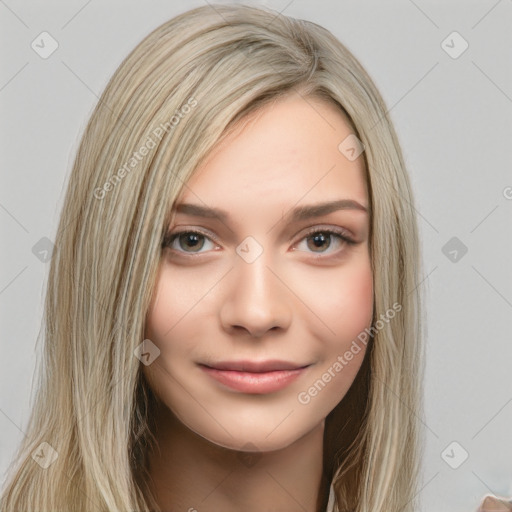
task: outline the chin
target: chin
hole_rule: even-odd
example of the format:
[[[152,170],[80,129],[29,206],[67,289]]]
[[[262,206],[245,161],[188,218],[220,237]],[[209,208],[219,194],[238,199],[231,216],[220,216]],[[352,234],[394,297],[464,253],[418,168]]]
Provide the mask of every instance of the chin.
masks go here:
[[[304,425],[302,429],[297,429],[298,425],[294,424],[292,429],[289,423],[286,428],[282,425],[277,429],[274,423],[265,424],[261,422],[255,425],[253,421],[252,425],[245,425],[239,424],[235,425],[231,423],[229,433],[225,431],[222,427],[213,428],[211,423],[205,428],[198,428],[187,425],[186,426],[197,434],[213,444],[232,450],[248,452],[267,452],[281,450],[286,448],[303,437],[316,427],[309,425]],[[324,420],[321,420],[319,425],[324,426]]]

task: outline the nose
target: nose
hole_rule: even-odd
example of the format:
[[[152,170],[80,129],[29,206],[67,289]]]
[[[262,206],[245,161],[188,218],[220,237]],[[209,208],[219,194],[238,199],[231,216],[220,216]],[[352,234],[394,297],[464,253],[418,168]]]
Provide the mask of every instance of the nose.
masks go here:
[[[235,257],[234,268],[230,276],[220,313],[220,318],[223,328],[232,335],[240,330],[246,330],[253,338],[261,337],[271,330],[288,330],[292,317],[292,294],[283,281],[286,281],[269,263],[265,251],[254,261],[249,263],[240,257]]]

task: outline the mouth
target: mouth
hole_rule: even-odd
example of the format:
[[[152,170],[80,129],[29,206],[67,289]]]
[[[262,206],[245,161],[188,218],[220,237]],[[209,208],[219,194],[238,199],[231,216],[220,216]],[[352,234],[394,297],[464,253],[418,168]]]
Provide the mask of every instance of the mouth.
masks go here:
[[[200,368],[208,375],[223,385],[235,390],[245,393],[256,394],[265,394],[281,390],[290,384],[306,371],[310,364],[304,365],[283,361],[274,360],[261,362],[249,361],[234,361],[205,364],[199,364]]]

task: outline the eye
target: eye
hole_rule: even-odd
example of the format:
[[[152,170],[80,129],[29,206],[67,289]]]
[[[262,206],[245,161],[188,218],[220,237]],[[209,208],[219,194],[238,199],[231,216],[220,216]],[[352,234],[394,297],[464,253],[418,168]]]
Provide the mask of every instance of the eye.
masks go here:
[[[344,230],[329,228],[324,229],[316,227],[312,230],[311,230],[303,237],[298,245],[300,247],[300,243],[305,243],[308,251],[319,254],[329,254],[341,249],[345,244],[354,245],[357,243],[350,238]],[[333,247],[333,251],[327,251]],[[335,239],[333,244],[333,238]]]
[[[168,247],[178,252],[193,254],[203,252],[205,251],[201,251],[206,245],[206,249],[210,249],[213,247],[208,247],[208,243],[204,243],[207,241],[214,246],[215,246],[210,238],[205,234],[198,231],[189,230],[168,234],[166,235],[163,241],[162,246],[163,248]]]
[[[305,251],[315,253],[321,255],[339,252],[344,244],[354,245],[357,243],[349,237],[343,229],[323,228],[316,227],[304,235],[297,246],[300,247],[301,243],[307,245]],[[211,249],[215,250],[216,244],[212,241],[213,237],[199,231],[191,230],[179,231],[181,232],[170,233],[165,236],[162,244],[162,248],[168,247],[179,253],[191,255],[204,253]],[[327,251],[332,248],[333,250]]]

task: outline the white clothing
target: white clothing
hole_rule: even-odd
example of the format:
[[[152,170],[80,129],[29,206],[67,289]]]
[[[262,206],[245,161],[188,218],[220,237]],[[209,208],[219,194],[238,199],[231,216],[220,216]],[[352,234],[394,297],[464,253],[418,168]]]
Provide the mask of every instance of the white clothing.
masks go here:
[[[332,484],[330,486],[330,490],[328,502],[326,510],[326,512],[333,512],[334,508],[334,497],[335,499],[334,490]]]

